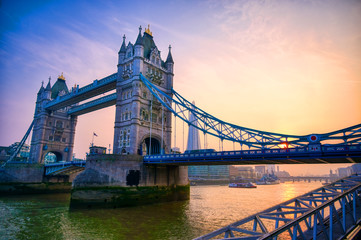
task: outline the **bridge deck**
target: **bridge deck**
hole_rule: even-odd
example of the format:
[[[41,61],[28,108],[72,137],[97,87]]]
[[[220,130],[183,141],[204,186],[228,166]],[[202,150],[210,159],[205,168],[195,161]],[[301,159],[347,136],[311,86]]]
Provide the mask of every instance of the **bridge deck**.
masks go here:
[[[329,163],[361,163],[361,144],[349,146],[345,145],[335,147],[325,146],[324,145],[320,151],[312,151],[307,148],[274,149],[262,150],[225,151],[221,152],[190,153],[178,154],[155,155],[145,156],[144,159],[144,163],[148,164],[169,165],[235,165],[239,164],[243,165],[254,164],[306,164]]]
[[[86,161],[73,161],[69,162],[63,162],[59,163],[45,164],[45,175],[52,175],[65,174],[69,174],[80,171],[84,169],[86,164]]]

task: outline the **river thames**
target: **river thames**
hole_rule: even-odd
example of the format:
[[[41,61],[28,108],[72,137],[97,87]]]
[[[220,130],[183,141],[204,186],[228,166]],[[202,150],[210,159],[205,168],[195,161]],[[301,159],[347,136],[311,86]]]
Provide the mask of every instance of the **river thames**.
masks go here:
[[[192,186],[190,192],[191,196],[189,201],[163,203],[143,206],[114,209],[98,209],[69,211],[69,204],[70,194],[32,195],[0,197],[0,239],[160,239],[191,239],[207,233],[260,211],[322,186],[321,182],[287,182],[276,185],[261,185],[255,189],[233,188],[224,185],[200,186]]]

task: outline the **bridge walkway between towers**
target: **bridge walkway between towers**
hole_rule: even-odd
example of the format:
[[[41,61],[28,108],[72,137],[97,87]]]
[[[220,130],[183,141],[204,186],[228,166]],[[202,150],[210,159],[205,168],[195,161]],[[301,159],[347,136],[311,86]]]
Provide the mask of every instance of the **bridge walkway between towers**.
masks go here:
[[[77,88],[68,94],[61,96],[59,96],[55,99],[51,101],[45,106],[47,110],[51,110],[52,111],[67,107],[80,102],[91,98],[107,92],[116,89],[117,73],[114,73],[102,79],[98,80],[94,80],[92,83],[81,88]]]
[[[287,201],[263,211],[231,224],[227,226],[195,239],[196,240],[221,239],[240,239],[244,240],[279,239],[316,239],[320,240],[327,239],[341,239],[354,233],[361,223],[361,175],[352,175]]]

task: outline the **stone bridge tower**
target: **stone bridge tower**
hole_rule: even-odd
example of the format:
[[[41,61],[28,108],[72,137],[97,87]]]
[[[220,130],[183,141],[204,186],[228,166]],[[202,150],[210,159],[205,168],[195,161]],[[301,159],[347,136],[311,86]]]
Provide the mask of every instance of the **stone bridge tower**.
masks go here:
[[[171,112],[162,106],[152,95],[144,85],[140,79],[140,72],[167,94],[171,96],[171,90],[173,86],[173,61],[170,46],[167,58],[165,62],[161,59],[160,53],[153,39],[152,33],[148,26],[142,36],[142,29],[140,26],[138,36],[134,44],[130,43],[126,44],[124,35],[122,44],[118,56],[118,75],[116,87],[117,96],[115,121],[113,154],[138,154],[142,155],[149,154],[169,153],[171,148]]]
[[[34,117],[34,123],[29,160],[34,163],[44,163],[44,159],[47,153],[52,152],[56,157],[56,161],[71,161],[72,157],[74,141],[75,129],[77,121],[77,116],[69,116],[67,113],[67,108],[62,109],[55,111],[49,111],[45,109],[45,105],[50,101],[57,98],[57,97],[68,93],[68,88],[65,82],[65,78],[61,74],[55,83],[51,88],[50,79],[45,89],[42,85],[38,93]]]

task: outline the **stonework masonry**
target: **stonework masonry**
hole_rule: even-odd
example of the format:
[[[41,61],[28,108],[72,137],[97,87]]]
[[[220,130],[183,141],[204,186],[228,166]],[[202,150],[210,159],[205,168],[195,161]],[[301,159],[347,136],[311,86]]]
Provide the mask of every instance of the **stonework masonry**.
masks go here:
[[[152,95],[140,80],[140,72],[144,75],[168,95],[172,96],[171,90],[173,86],[173,67],[174,63],[169,49],[167,60],[165,62],[161,59],[160,52],[156,46],[150,31],[146,31],[142,34],[140,27],[138,37],[134,45],[130,42],[126,45],[124,36],[122,45],[118,54],[118,77],[116,87],[117,96],[113,150],[113,154],[138,154],[143,155],[147,153],[158,154],[162,152],[169,153],[171,148],[171,121],[172,115],[170,111],[164,108]]]
[[[189,193],[188,172],[186,166],[144,166],[142,156],[132,155],[105,154],[103,155],[88,156],[87,160],[86,169],[75,178],[72,185],[71,208],[100,208],[108,207],[112,208],[168,201],[185,200],[189,199]]]
[[[53,87],[51,87],[50,80],[45,89],[43,85],[38,92],[34,117],[34,124],[30,152],[29,161],[33,163],[44,163],[45,155],[50,152],[56,155],[58,161],[71,161],[72,157],[75,133],[75,129],[77,121],[77,116],[69,116],[67,113],[67,107],[59,110],[50,112],[45,109],[45,105],[55,97],[68,93],[68,89],[63,76],[60,75]]]

